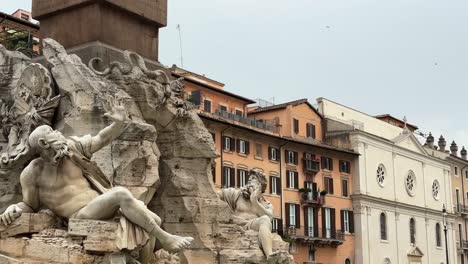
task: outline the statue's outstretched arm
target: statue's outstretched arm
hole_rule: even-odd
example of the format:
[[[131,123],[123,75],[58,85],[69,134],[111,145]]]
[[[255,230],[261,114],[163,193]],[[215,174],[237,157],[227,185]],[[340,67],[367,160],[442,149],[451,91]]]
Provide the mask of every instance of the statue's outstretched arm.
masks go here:
[[[114,100],[111,100],[112,102],[108,104],[106,108],[109,111],[103,115],[112,119],[113,123],[100,131],[97,135],[92,138],[91,147],[91,153],[94,153],[109,144],[121,134],[125,128],[127,123],[129,120],[127,112],[124,106],[116,104],[114,104]]]

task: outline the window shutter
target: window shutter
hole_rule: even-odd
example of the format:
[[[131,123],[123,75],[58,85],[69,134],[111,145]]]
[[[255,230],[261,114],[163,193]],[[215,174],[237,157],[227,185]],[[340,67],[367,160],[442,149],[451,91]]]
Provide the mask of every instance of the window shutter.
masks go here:
[[[231,141],[230,147],[230,151],[234,151],[232,152],[236,151],[236,144],[235,144],[236,142],[234,138],[230,138],[230,143]]]
[[[285,150],[285,159],[286,163],[290,163],[288,152],[288,150]]]
[[[283,220],[281,219],[276,220],[278,221],[278,234],[281,236],[283,236]]]
[[[314,210],[313,208],[313,213],[314,221],[313,219],[314,225],[314,233],[315,237],[316,237],[320,236],[318,234],[319,230],[318,225],[318,210],[316,207]]]
[[[343,230],[345,230],[344,219],[344,210],[340,210],[341,227],[341,230],[345,231]]]
[[[271,160],[272,160],[272,154],[271,156],[272,148],[273,147],[268,147],[268,159]]]
[[[294,152],[294,164],[297,165],[298,165],[298,152]]]
[[[234,174],[235,176],[235,170],[234,168],[230,168],[231,172],[230,183],[230,187],[234,187],[235,185],[235,179]]]
[[[279,148],[276,148],[277,158],[276,160],[280,162],[281,162],[281,153]]]
[[[325,167],[325,157],[322,156],[321,159],[321,168],[324,169]]]
[[[237,185],[235,185],[239,188],[240,188],[240,184],[241,180],[240,177],[241,171],[239,168],[237,171]]]
[[[331,158],[329,158],[329,160],[330,166],[329,164],[330,167],[330,171],[334,170],[333,169],[333,159]]]
[[[311,136],[311,125],[312,124],[308,123],[306,125],[306,136],[309,137]]]
[[[295,206],[296,218],[295,217],[296,222],[295,224],[296,228],[300,228],[300,206],[297,204],[293,205]]]
[[[240,151],[240,139],[236,139],[236,147],[238,154]]]
[[[245,144],[245,154],[247,154],[247,156],[250,152],[250,146],[249,141],[246,141]]]
[[[322,210],[322,237],[325,238],[326,236],[326,219],[325,214],[326,216],[326,208],[322,207],[321,212]]]
[[[289,227],[291,223],[290,222],[290,204],[288,203],[284,204],[287,206],[285,206],[286,220],[286,228],[290,228]]]
[[[281,178],[276,178],[277,184],[277,194],[281,195],[282,191],[282,183]]]
[[[316,136],[316,129],[315,125],[312,125],[312,130],[311,128],[312,132],[312,138],[314,138],[315,140]]]
[[[297,189],[298,189],[298,172],[294,172],[294,184],[295,184],[294,188]]]
[[[226,169],[227,169],[226,167],[222,167],[222,171],[221,184],[221,188],[225,188],[226,186]]]
[[[308,207],[304,207],[304,235],[307,236],[309,235],[308,228]]]
[[[330,194],[334,194],[334,187],[333,189],[334,185],[333,182],[333,178],[329,178],[330,184]]]
[[[331,229],[331,234],[332,238],[336,238],[336,231],[335,214],[335,210],[334,208],[330,208],[330,213]]]
[[[286,173],[286,182],[287,188],[290,188],[290,178],[289,174],[290,176],[290,171],[287,170]]]
[[[272,175],[271,177],[270,175],[270,194],[274,193],[273,192],[273,180],[274,180]]]
[[[225,149],[226,145],[225,146],[226,137],[224,136],[222,136],[222,149]]]
[[[354,216],[353,211],[349,211],[348,213],[349,219],[349,229],[350,233],[354,233]]]
[[[314,182],[312,184],[312,193],[313,199],[317,200],[315,199],[317,199],[319,194],[318,195],[317,191],[318,193],[317,184],[318,183]]]

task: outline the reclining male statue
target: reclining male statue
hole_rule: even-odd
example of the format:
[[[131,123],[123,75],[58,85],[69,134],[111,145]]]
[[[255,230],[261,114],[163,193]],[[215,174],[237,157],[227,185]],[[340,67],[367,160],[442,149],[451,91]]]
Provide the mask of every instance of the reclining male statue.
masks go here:
[[[267,186],[267,181],[265,176],[261,171],[251,170],[250,173],[248,183],[243,187],[239,189],[229,188],[218,191],[218,196],[228,204],[233,214],[232,218],[234,223],[242,226],[247,230],[253,230],[258,232],[259,242],[264,254],[267,258],[269,263],[276,263],[284,258],[287,253],[285,252],[277,252],[273,253],[272,244],[272,236],[271,232],[272,226],[271,222],[273,217],[273,209],[272,204],[265,200],[262,194],[264,193]]]
[[[123,187],[112,187],[111,183],[99,168],[94,163],[90,161],[92,154],[109,144],[122,133],[128,120],[127,113],[122,105],[107,106],[108,111],[105,115],[112,119],[113,123],[99,132],[96,136],[66,137],[59,132],[46,125],[37,127],[29,136],[29,143],[31,148],[41,156],[31,161],[21,174],[20,181],[22,187],[23,201],[17,204],[10,205],[0,217],[0,224],[8,225],[23,213],[31,213],[45,207],[60,217],[67,219],[82,219],[107,220],[112,218],[120,211],[123,216],[121,219],[128,219],[126,227],[142,228],[146,232],[145,236],[148,240],[148,235],[159,240],[164,249],[171,251],[179,250],[189,246],[194,238],[188,237],[182,237],[170,234],[160,228],[161,219],[147,208],[144,203],[134,198],[130,191]]]

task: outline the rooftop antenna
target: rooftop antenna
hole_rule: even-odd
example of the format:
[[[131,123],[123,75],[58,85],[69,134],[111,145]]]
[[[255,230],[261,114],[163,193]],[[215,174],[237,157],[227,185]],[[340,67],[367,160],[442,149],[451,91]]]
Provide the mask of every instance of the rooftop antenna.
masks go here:
[[[182,45],[181,29],[181,28],[180,24],[177,24],[177,29],[179,33],[179,37],[180,49],[180,55],[181,65],[182,69],[184,67],[183,64],[183,60]]]

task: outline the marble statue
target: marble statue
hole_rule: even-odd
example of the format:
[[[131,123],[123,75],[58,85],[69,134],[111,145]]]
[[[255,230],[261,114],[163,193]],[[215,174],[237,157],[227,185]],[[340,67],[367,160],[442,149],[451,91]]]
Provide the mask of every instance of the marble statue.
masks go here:
[[[267,186],[267,181],[265,176],[261,171],[251,170],[247,184],[243,187],[239,189],[232,188],[228,188],[218,191],[218,196],[229,205],[230,208],[233,213],[232,218],[234,223],[242,226],[247,230],[252,230],[257,231],[260,245],[265,255],[270,263],[277,263],[278,256],[284,252],[277,252],[273,253],[272,246],[271,222],[273,217],[273,208],[270,202],[266,201],[262,195],[264,193]]]
[[[124,225],[130,229],[133,223],[137,229],[142,228],[149,236],[159,240],[164,249],[171,251],[175,251],[188,247],[194,238],[172,235],[161,229],[161,219],[146,207],[144,203],[134,198],[130,191],[123,187],[113,187],[108,179],[96,165],[90,161],[92,154],[109,144],[121,134],[129,120],[126,110],[117,100],[110,98],[105,106],[108,113],[104,114],[114,122],[100,131],[96,136],[66,137],[59,132],[46,125],[42,125],[33,130],[28,139],[29,147],[40,156],[30,162],[20,175],[20,181],[22,189],[23,201],[9,206],[0,217],[1,224],[8,225],[23,213],[31,213],[36,212],[43,206],[50,210],[59,217],[67,219],[82,219],[105,220],[112,219],[118,213],[130,222]]]

